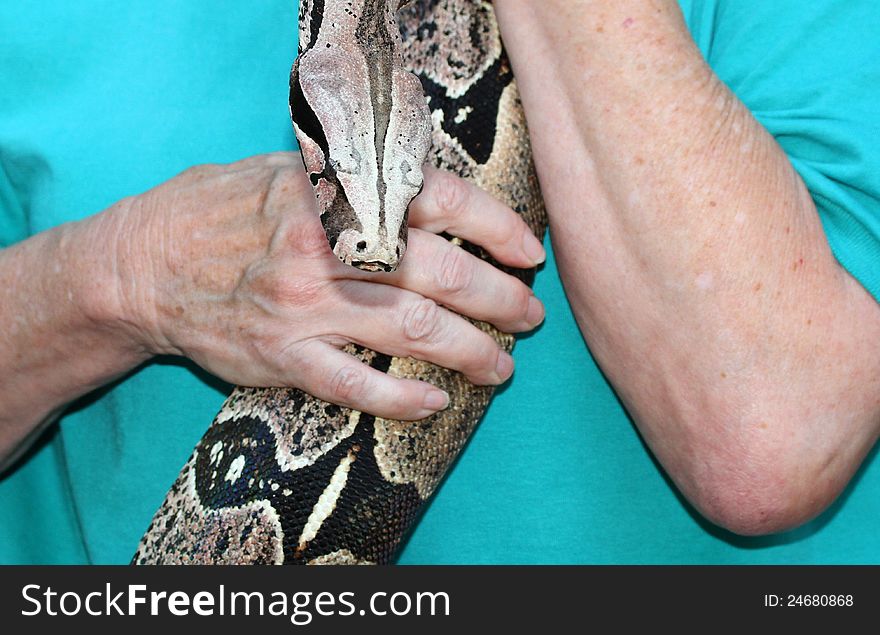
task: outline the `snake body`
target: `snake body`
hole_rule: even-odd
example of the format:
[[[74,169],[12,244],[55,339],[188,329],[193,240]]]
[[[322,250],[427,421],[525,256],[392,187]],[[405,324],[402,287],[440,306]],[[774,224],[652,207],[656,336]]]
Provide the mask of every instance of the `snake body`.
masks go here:
[[[420,151],[434,165],[467,178],[516,210],[540,237],[547,223],[531,154],[525,118],[491,3],[481,0],[302,0],[300,7],[300,53],[291,78],[291,111],[331,245],[342,261],[369,269],[393,269],[405,251],[406,206],[421,186]],[[450,394],[449,408],[419,422],[392,421],[329,404],[294,389],[236,387],[184,466],[138,546],[133,563],[302,564],[387,564],[479,421],[494,389],[471,384],[460,374],[416,359],[392,357],[352,345],[345,349],[366,364],[397,377],[424,379]],[[485,323],[473,322],[509,351],[515,339]],[[481,248],[451,237],[462,248],[492,262]],[[535,272],[507,270],[529,283]],[[361,77],[353,86],[339,86],[338,78]]]

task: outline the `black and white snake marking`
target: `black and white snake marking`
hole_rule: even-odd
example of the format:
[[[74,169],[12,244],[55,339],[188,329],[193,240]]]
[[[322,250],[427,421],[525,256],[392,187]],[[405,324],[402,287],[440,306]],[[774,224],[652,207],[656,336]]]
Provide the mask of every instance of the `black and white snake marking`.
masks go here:
[[[317,0],[301,4],[300,33],[301,50],[292,70],[290,100],[291,116],[306,167],[314,186],[323,224],[333,250],[342,261],[368,270],[394,270],[405,252],[407,207],[422,187],[422,167],[431,143],[431,118],[418,78],[404,69],[396,18],[397,2],[362,2],[356,13],[350,3]]]
[[[291,76],[291,109],[305,164],[314,185],[325,230],[337,256],[349,264],[372,270],[393,270],[405,250],[407,205],[421,187],[421,158],[426,150],[432,164],[463,176],[513,207],[540,237],[547,223],[532,159],[524,115],[490,1],[475,0],[302,0],[300,6],[300,54]],[[450,408],[418,422],[391,421],[326,403],[295,389],[236,388],[196,447],[149,526],[134,556],[134,563],[302,564],[387,563],[482,416],[494,390],[473,385],[459,374],[412,358],[391,357],[351,345],[346,349],[365,363],[398,377],[421,378],[449,392]],[[475,323],[510,351],[515,339],[485,323]],[[491,260],[479,247],[451,238],[469,252]],[[533,272],[508,271],[530,282]]]

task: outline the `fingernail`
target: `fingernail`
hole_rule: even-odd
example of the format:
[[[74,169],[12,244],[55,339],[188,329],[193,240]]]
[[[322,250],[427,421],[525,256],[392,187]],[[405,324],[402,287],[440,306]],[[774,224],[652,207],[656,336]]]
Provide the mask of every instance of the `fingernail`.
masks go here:
[[[446,392],[439,390],[430,390],[424,397],[423,407],[428,410],[437,411],[445,409],[449,403],[449,397]]]
[[[499,354],[496,364],[495,373],[498,379],[498,383],[502,383],[508,379],[512,374],[514,365],[512,357],[502,350]]]
[[[533,295],[529,300],[526,319],[529,324],[534,327],[539,325],[544,319],[545,311],[542,303]]]
[[[546,260],[546,253],[541,243],[529,230],[524,233],[522,249],[527,257],[536,266],[542,263]]]

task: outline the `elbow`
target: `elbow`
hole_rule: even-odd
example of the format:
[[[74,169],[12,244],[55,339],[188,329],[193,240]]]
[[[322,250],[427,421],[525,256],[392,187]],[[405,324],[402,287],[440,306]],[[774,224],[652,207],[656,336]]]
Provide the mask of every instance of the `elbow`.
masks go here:
[[[778,423],[761,426],[751,432],[743,425],[734,426],[731,436],[715,446],[723,449],[698,453],[682,483],[682,490],[700,513],[713,523],[733,533],[745,536],[757,536],[781,533],[795,528],[815,518],[835,500],[851,477],[859,461],[851,465],[838,452],[815,447],[809,439],[792,432],[801,429],[795,424]]]
[[[774,474],[752,476],[748,478],[721,479],[713,483],[700,484],[691,500],[701,514],[712,523],[730,532],[743,536],[760,536],[781,533],[794,529],[817,516],[831,501],[817,503],[811,498],[785,488],[778,488],[778,476]]]

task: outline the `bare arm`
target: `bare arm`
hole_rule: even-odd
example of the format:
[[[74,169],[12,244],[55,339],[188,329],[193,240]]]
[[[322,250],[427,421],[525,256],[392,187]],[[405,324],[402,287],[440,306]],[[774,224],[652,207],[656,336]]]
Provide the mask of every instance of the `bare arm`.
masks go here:
[[[0,472],[66,404],[159,353],[187,356],[227,382],[255,386],[295,386],[327,401],[394,419],[420,419],[447,406],[448,396],[426,382],[394,378],[364,365],[338,349],[350,341],[391,355],[415,357],[460,371],[478,384],[500,384],[513,373],[513,361],[491,337],[449,309],[514,332],[530,329],[543,319],[543,307],[523,283],[435,235],[446,230],[483,246],[508,266],[532,267],[543,255],[542,245],[513,211],[457,177],[428,169],[423,193],[411,206],[409,249],[395,274],[369,274],[340,263],[330,250],[300,157],[289,152],[252,157],[234,164],[198,166],[141,195],[124,200],[96,216],[40,234],[0,253]]]
[[[496,10],[522,93],[561,273],[582,332],[648,443],[684,494],[710,519],[742,534],[781,531],[815,516],[839,494],[877,438],[880,419],[880,306],[835,262],[810,195],[780,147],[706,65],[690,37],[675,0],[497,0]]]
[[[58,413],[61,407],[83,394],[112,380],[149,357],[145,348],[138,344],[131,329],[123,323],[114,320],[107,294],[108,285],[113,279],[113,261],[109,256],[114,239],[111,218],[129,203],[124,202],[100,215],[79,223],[66,224],[0,251],[0,354],[0,472],[18,456],[40,432]]]

